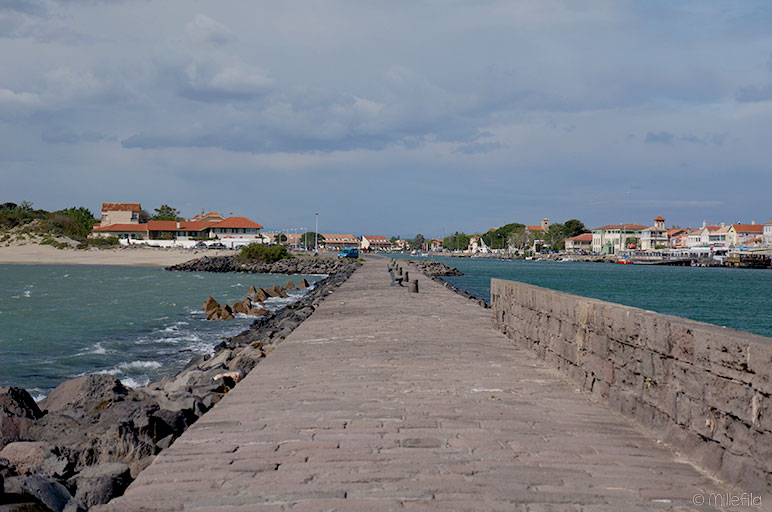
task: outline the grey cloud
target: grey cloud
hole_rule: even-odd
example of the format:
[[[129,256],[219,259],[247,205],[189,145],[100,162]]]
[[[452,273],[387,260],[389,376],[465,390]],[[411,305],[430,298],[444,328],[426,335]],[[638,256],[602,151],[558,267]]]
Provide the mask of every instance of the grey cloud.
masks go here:
[[[762,102],[772,100],[772,85],[758,87],[754,86],[747,86],[742,88],[736,92],[735,97],[737,101],[745,103],[750,102]]]
[[[454,150],[453,153],[472,154],[489,153],[505,147],[500,142],[496,141],[497,142],[477,143],[478,142],[463,145]]]
[[[179,82],[178,89],[179,96],[195,101],[210,102],[248,101],[265,94],[274,86],[274,81],[262,71],[240,62],[235,62],[216,69],[210,65],[191,64],[182,72],[177,73]]]
[[[691,134],[683,135],[678,135],[663,131],[658,132],[648,132],[644,139],[644,143],[649,144],[661,144],[672,145],[679,142],[704,145],[711,144],[718,146],[722,145],[726,141],[727,134],[723,133],[708,133],[703,137],[699,137]]]
[[[41,139],[46,143],[61,144],[76,144],[84,142],[98,142],[115,139],[99,132],[90,130],[82,132],[63,127],[54,127],[44,131],[41,135]]]
[[[185,28],[187,33],[194,41],[219,45],[225,44],[234,39],[233,34],[231,30],[228,26],[218,22],[202,14],[198,14],[193,21],[189,22]]]

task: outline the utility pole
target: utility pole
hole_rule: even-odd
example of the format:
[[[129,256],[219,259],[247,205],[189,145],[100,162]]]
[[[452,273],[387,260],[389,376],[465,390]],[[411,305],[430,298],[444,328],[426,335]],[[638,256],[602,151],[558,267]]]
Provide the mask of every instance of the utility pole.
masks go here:
[[[318,254],[318,216],[319,216],[318,212],[316,213],[315,214],[315,241],[314,252]]]

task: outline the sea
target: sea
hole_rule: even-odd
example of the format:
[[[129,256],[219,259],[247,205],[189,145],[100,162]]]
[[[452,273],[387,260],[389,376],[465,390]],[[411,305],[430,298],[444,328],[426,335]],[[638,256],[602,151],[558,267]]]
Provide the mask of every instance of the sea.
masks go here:
[[[742,269],[718,267],[689,267],[611,264],[607,263],[507,260],[487,258],[440,257],[413,259],[433,259],[459,269],[465,275],[442,277],[446,281],[478,298],[490,300],[490,278],[497,278],[518,281],[573,294],[636,307],[772,337],[772,270]]]
[[[26,388],[36,399],[40,399],[64,380],[89,373],[106,373],[115,376],[128,386],[141,386],[176,372],[194,355],[212,353],[214,347],[224,337],[235,335],[249,326],[256,318],[240,314],[228,321],[206,321],[202,307],[208,295],[223,303],[232,303],[242,299],[250,286],[269,287],[292,280],[297,284],[303,277],[313,284],[324,276],[300,275],[173,272],[154,267],[135,267],[72,265],[0,265],[0,386],[14,385]],[[308,293],[308,290],[288,291],[289,299],[273,298],[266,301],[266,309],[276,310]]]

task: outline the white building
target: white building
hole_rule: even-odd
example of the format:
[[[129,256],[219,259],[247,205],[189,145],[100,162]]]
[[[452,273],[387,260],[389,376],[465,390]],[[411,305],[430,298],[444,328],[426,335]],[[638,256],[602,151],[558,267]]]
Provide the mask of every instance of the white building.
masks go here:
[[[665,219],[659,216],[654,219],[654,226],[643,229],[640,236],[640,250],[649,251],[659,249],[667,249],[669,244],[668,237],[668,233],[665,227]]]
[[[763,243],[767,246],[772,247],[772,221],[763,226]]]
[[[592,230],[593,237],[592,246],[592,250],[597,253],[610,254],[615,254],[619,251],[628,249],[628,241],[632,240],[637,243],[641,236],[642,231],[648,227],[636,224],[619,224],[617,225],[606,225]]]

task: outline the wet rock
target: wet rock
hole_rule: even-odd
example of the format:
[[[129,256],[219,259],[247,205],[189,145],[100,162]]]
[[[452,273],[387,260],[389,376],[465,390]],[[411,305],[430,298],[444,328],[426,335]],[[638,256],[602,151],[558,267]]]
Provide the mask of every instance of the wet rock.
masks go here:
[[[222,313],[221,309],[218,307],[207,312],[206,316],[206,320],[217,320],[221,319]]]
[[[221,320],[227,320],[232,319],[234,318],[233,311],[230,306],[226,304],[221,309]]]
[[[275,284],[271,291],[275,294],[275,296],[282,298],[288,298],[289,296],[282,288]]]
[[[296,290],[297,288],[292,280],[291,280],[287,282],[287,283],[284,287],[284,289],[289,290]]]
[[[245,296],[245,298],[254,299],[254,298],[257,293],[257,291],[254,285],[251,285]]]
[[[248,311],[247,314],[253,316],[263,316],[267,315],[271,312],[263,308],[257,307],[259,308],[253,308]]]
[[[253,298],[253,300],[261,302],[265,302],[269,296],[263,288],[259,288],[261,289],[258,289]]]
[[[298,288],[303,289],[307,288],[310,286],[308,281],[304,278],[299,282]]]
[[[251,308],[251,304],[246,305],[242,302],[241,301],[233,304],[232,308],[231,308],[234,313],[239,313],[246,314],[249,310]]]
[[[127,464],[110,462],[101,464],[84,469],[81,473],[71,479],[69,483],[76,488],[75,499],[88,508],[101,504],[106,503],[111,499],[122,494],[131,481],[131,473],[130,468]]]

